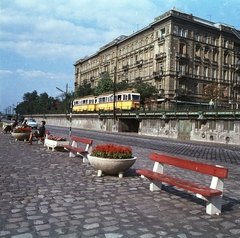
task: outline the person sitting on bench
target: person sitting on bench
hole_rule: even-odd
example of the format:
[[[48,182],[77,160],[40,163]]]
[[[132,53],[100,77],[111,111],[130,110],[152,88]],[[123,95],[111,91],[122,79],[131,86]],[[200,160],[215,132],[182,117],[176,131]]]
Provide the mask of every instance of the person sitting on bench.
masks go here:
[[[32,145],[32,141],[33,137],[44,137],[45,135],[45,126],[46,122],[45,121],[41,121],[41,122],[40,126],[41,125],[37,131],[33,132],[30,133],[29,142],[28,141],[29,145]]]
[[[3,133],[5,133],[13,131],[18,124],[17,120],[15,119],[13,119],[13,123],[10,125],[8,125],[3,129]]]

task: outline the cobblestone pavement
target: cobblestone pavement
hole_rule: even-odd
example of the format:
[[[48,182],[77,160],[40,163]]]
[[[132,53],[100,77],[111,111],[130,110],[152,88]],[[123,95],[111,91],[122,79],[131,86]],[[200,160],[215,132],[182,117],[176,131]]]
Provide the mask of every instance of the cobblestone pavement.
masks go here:
[[[152,163],[148,160],[149,154],[154,150],[141,147],[133,146],[134,155],[138,157],[137,162],[124,175],[122,179],[115,176],[96,177],[96,171],[88,164],[83,164],[80,157],[69,158],[67,152],[60,151],[54,152],[34,141],[31,147],[25,142],[14,140],[11,134],[0,134],[0,237],[24,238],[39,237],[58,237],[62,238],[89,237],[103,238],[134,237],[148,238],[159,237],[176,237],[180,238],[197,237],[212,238],[233,237],[240,238],[240,174],[239,163],[232,163],[230,159],[216,162],[221,165],[229,168],[229,177],[225,181],[222,214],[210,216],[205,213],[205,202],[197,198],[193,194],[165,185],[161,192],[150,192],[148,181],[136,175],[135,170],[146,166],[152,169]],[[206,155],[204,162],[213,164],[217,161],[207,160],[208,147],[201,146],[195,152],[196,145],[190,143],[188,147],[191,152],[187,155],[189,159],[196,159],[197,155]],[[189,177],[194,181],[200,180],[208,183],[211,178],[186,172],[182,173],[176,169],[168,168],[172,172],[185,177]],[[224,152],[227,156],[234,154],[236,160],[240,159],[240,150],[229,147]],[[181,144],[174,144],[176,150],[181,151]],[[94,140],[97,145],[101,140]],[[163,148],[167,153],[167,145]]]

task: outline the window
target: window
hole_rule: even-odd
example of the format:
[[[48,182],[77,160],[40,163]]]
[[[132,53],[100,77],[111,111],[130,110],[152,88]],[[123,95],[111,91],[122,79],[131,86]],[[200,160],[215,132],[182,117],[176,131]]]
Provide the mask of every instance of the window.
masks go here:
[[[199,66],[195,66],[194,73],[195,75],[199,75]]]
[[[212,69],[212,79],[215,79],[216,77],[216,69]]]
[[[182,75],[184,71],[184,66],[183,65],[179,65],[179,75]]]
[[[194,83],[194,94],[196,94],[197,96],[198,92],[198,83]]]
[[[216,62],[217,62],[217,52],[215,51],[213,51],[213,61]]]
[[[182,43],[180,43],[179,48],[180,57],[181,56],[183,56],[186,52],[186,45]]]
[[[223,80],[226,81],[227,79],[227,73],[226,69],[223,73]]]
[[[161,40],[165,39],[165,28],[164,28],[160,30],[159,35],[159,40]]]
[[[228,64],[228,54],[226,52],[224,55],[224,64]]]
[[[206,36],[203,37],[203,42],[206,43],[208,43],[208,37]]]
[[[216,46],[217,45],[217,41],[216,38],[213,38],[212,40],[212,44]]]
[[[198,34],[195,34],[195,40],[198,41],[199,41],[199,37],[200,38]]]
[[[224,40],[224,47],[227,48],[228,46],[228,41],[226,40]]]
[[[180,28],[178,30],[178,35],[184,37],[186,37],[186,31],[184,29]]]
[[[204,67],[204,77],[208,77],[208,68],[206,67]]]

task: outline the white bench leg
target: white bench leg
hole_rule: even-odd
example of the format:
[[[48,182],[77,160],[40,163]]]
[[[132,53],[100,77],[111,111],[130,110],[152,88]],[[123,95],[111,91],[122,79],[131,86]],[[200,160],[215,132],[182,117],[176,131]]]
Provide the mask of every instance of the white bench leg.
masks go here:
[[[75,157],[75,154],[70,151],[69,153],[69,157]]]
[[[162,189],[162,182],[157,180],[150,179],[150,191],[158,191]]]
[[[211,215],[219,213],[221,213],[222,203],[222,197],[221,195],[219,196],[215,196],[208,198],[207,199],[206,209],[206,213]]]

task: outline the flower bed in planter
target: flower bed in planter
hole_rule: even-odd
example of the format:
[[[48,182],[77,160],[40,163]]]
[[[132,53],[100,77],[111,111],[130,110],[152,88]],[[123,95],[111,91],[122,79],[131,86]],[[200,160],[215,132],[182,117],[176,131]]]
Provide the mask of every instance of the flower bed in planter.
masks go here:
[[[131,147],[125,146],[119,146],[112,144],[106,144],[108,145],[103,145],[97,146],[93,149],[91,154],[88,157],[90,163],[98,172],[97,171],[97,176],[102,176],[102,174],[114,175],[117,174],[121,179],[123,176],[124,171],[128,170],[135,162],[137,158],[132,156],[132,151]]]
[[[17,128],[11,133],[12,135],[15,139],[15,140],[22,141],[27,141],[29,138],[31,130],[29,127],[25,127],[27,128]]]

